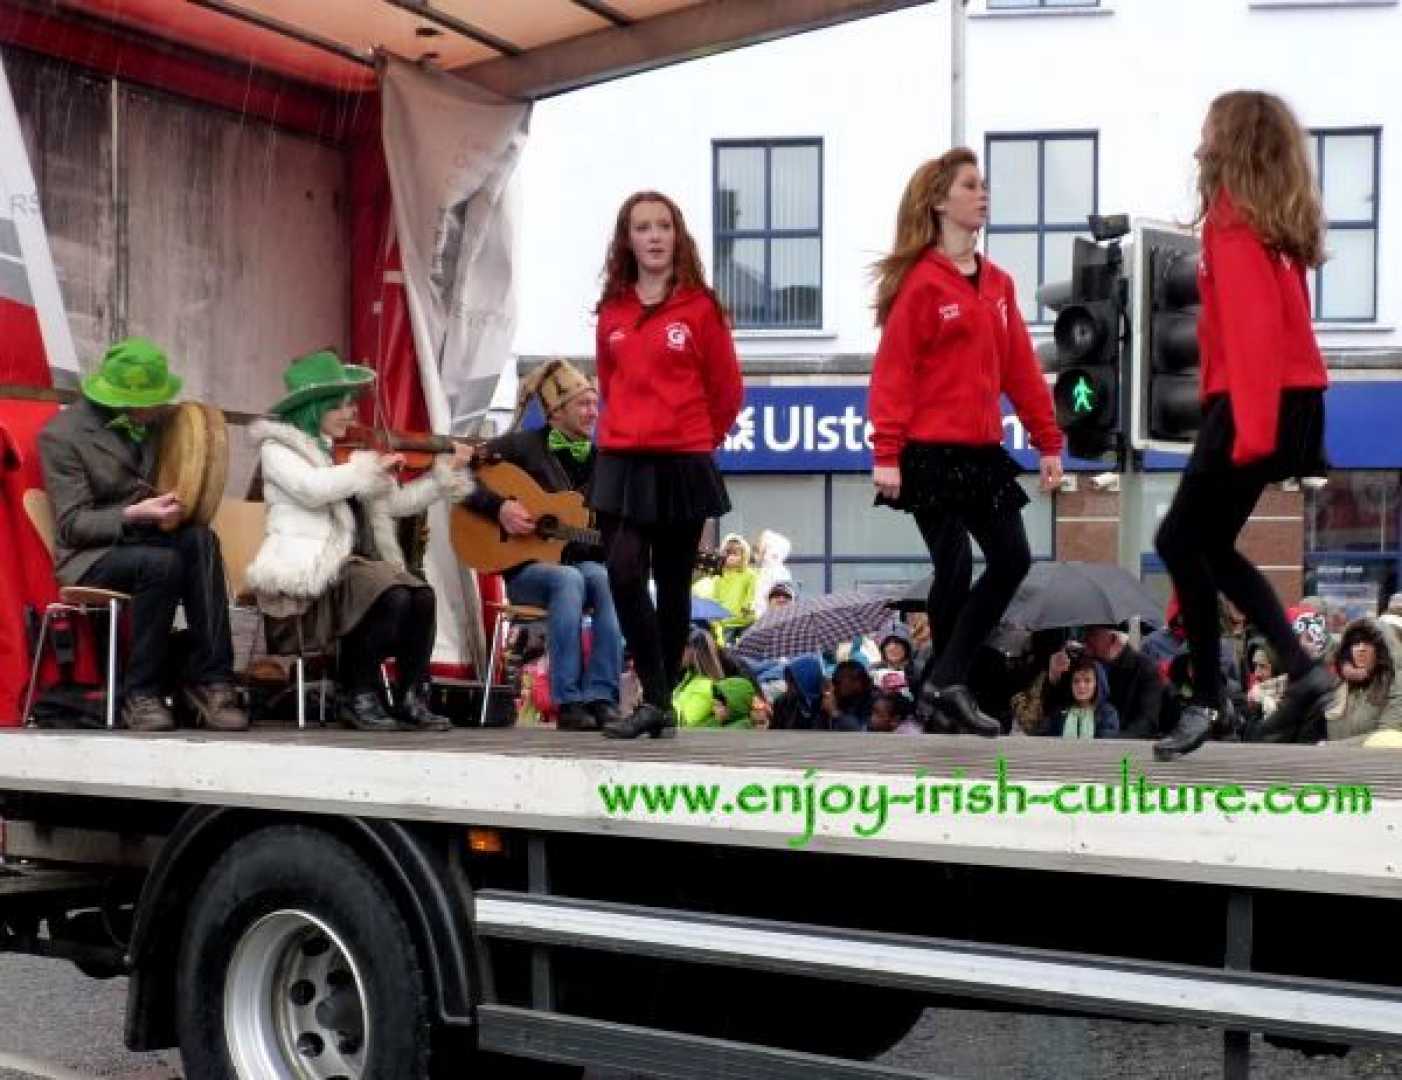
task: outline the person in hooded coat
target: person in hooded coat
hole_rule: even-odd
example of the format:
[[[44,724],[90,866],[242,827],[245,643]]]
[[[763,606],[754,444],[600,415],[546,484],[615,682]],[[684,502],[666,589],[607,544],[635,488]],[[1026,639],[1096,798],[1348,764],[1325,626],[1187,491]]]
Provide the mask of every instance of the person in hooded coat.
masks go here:
[[[754,606],[756,618],[762,617],[768,607],[769,598],[775,586],[781,584],[792,584],[792,573],[785,563],[792,550],[792,543],[786,536],[766,528],[759,535],[754,551],[754,558],[757,565],[757,575]]]
[[[724,536],[721,547],[724,563],[720,573],[702,578],[693,587],[693,594],[711,599],[731,612],[729,617],[715,623],[717,639],[722,645],[732,641],[755,621],[755,608],[757,572],[750,564],[751,550],[747,541],[738,533]]]
[[[771,727],[775,729],[806,730],[828,727],[822,708],[824,686],[824,668],[821,656],[815,653],[801,655],[792,659],[783,671],[787,689],[774,701]]]
[[[1109,682],[1103,667],[1089,656],[1083,655],[1073,662],[1068,675],[1071,694],[1071,704],[1053,714],[1047,735],[1071,739],[1113,738],[1118,736],[1120,727],[1118,712],[1109,700]]]

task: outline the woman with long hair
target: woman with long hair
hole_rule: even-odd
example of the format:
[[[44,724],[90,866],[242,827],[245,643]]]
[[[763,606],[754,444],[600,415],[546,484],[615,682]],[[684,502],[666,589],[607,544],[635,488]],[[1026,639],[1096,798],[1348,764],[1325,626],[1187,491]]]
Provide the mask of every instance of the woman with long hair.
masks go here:
[[[370,388],[376,375],[370,369],[342,362],[332,350],[323,350],[295,360],[283,374],[288,394],[270,409],[274,418],[257,421],[248,429],[258,448],[266,516],[265,539],[245,575],[265,614],[269,648],[280,654],[336,647],[341,723],[360,730],[448,730],[451,722],[431,711],[426,683],[435,635],[436,604],[433,588],[407,570],[392,519],[419,514],[437,500],[458,500],[470,493],[473,484],[462,468],[469,458],[466,447],[438,459],[429,473],[401,486],[394,476],[403,456],[356,450],[344,463],[335,463],[330,449],[356,418],[356,399]],[[394,657],[400,681],[393,712],[387,712],[379,691],[381,662]]]
[[[1327,467],[1323,450],[1325,367],[1313,333],[1306,271],[1323,263],[1323,216],[1304,132],[1284,101],[1263,92],[1238,91],[1220,95],[1210,106],[1196,153],[1202,246],[1198,275],[1201,305],[1197,328],[1201,368],[1202,425],[1173,501],[1158,531],[1155,545],[1172,578],[1181,606],[1195,677],[1192,696],[1171,733],[1155,745],[1155,756],[1166,761],[1197,749],[1216,726],[1228,728],[1219,654],[1218,592],[1223,593],[1270,642],[1290,679],[1281,701],[1259,738],[1274,739],[1294,732],[1332,688],[1331,674],[1301,648],[1272,585],[1234,545],[1267,483],[1294,477],[1320,475]]]
[[[988,195],[973,151],[960,147],[920,166],[907,184],[898,211],[895,247],[875,268],[877,284],[876,320],[883,330],[872,373],[869,400],[877,502],[911,513],[929,550],[935,570],[927,607],[934,630],[931,656],[920,675],[916,712],[928,729],[998,735],[1001,725],[979,711],[965,683],[976,651],[998,622],[1030,567],[1031,554],[1020,510],[1029,501],[1016,479],[1020,469],[1003,448],[1000,394],[1008,395],[1040,455],[1040,486],[1049,493],[1060,484],[1062,436],[1056,425],[1052,401],[1019,310],[1011,277],[977,252],[978,235],[987,219]],[[985,554],[986,569],[973,585],[971,535]]]
[[[736,418],[744,393],[728,321],[714,292],[707,286],[697,247],[676,204],[661,193],[646,191],[629,196],[619,210],[603,269],[603,290],[597,307],[596,365],[604,408],[598,428],[599,455],[589,498],[602,534],[611,591],[643,690],[643,703],[631,716],[603,725],[606,737],[674,736],[677,722],[671,703],[688,631],[692,569],[705,520],[730,510],[728,495],[713,456]],[[656,583],[656,608],[647,590],[650,575]]]

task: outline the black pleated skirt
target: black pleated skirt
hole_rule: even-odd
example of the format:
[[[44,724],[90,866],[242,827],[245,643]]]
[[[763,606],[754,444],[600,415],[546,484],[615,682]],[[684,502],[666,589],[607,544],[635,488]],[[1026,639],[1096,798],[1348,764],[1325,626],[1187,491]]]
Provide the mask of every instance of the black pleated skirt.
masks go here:
[[[950,513],[964,513],[987,517],[1020,510],[1030,500],[1017,480],[1022,470],[1001,444],[977,445],[907,442],[900,458],[901,492],[896,501],[877,496],[876,503],[913,513],[928,510]]]
[[[590,485],[589,504],[595,511],[614,515],[639,525],[661,525],[698,521],[723,515],[732,508],[723,479],[712,455],[708,453],[622,453],[600,450]]]
[[[1286,390],[1281,393],[1275,452],[1269,457],[1245,467],[1260,470],[1266,482],[1327,475],[1330,468],[1324,442],[1325,420],[1324,390]],[[1229,397],[1225,394],[1211,396],[1204,404],[1203,419],[1185,472],[1216,472],[1236,468],[1231,460],[1235,431]]]

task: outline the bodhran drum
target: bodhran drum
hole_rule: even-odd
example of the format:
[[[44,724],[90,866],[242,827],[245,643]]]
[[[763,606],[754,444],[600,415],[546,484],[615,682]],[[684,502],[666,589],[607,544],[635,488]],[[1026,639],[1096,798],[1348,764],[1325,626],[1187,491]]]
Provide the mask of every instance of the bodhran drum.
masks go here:
[[[159,493],[171,492],[177,496],[184,511],[180,520],[164,526],[168,531],[187,523],[206,525],[213,519],[223,496],[228,466],[228,444],[226,423],[222,412],[215,407],[195,402],[186,402],[173,407],[163,425],[157,467],[156,486]]]

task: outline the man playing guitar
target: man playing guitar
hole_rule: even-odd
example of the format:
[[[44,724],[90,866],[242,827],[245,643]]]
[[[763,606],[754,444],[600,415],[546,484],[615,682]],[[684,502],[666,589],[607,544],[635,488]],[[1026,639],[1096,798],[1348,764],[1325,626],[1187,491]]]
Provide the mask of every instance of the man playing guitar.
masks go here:
[[[558,710],[558,730],[591,730],[618,717],[617,702],[623,659],[623,641],[600,548],[573,542],[565,546],[559,564],[528,560],[502,572],[511,601],[548,609],[548,652],[551,696]],[[488,461],[500,460],[522,469],[546,492],[574,491],[587,494],[596,456],[591,439],[598,416],[599,396],[589,379],[565,360],[551,360],[523,378],[511,431],[487,443],[482,452]],[[463,503],[470,511],[497,522],[508,537],[535,534],[538,523],[520,501],[494,493],[481,482]],[[543,429],[517,430],[532,397],[538,398],[547,422]],[[582,659],[581,624],[586,611],[592,619],[592,649],[587,666]]]

